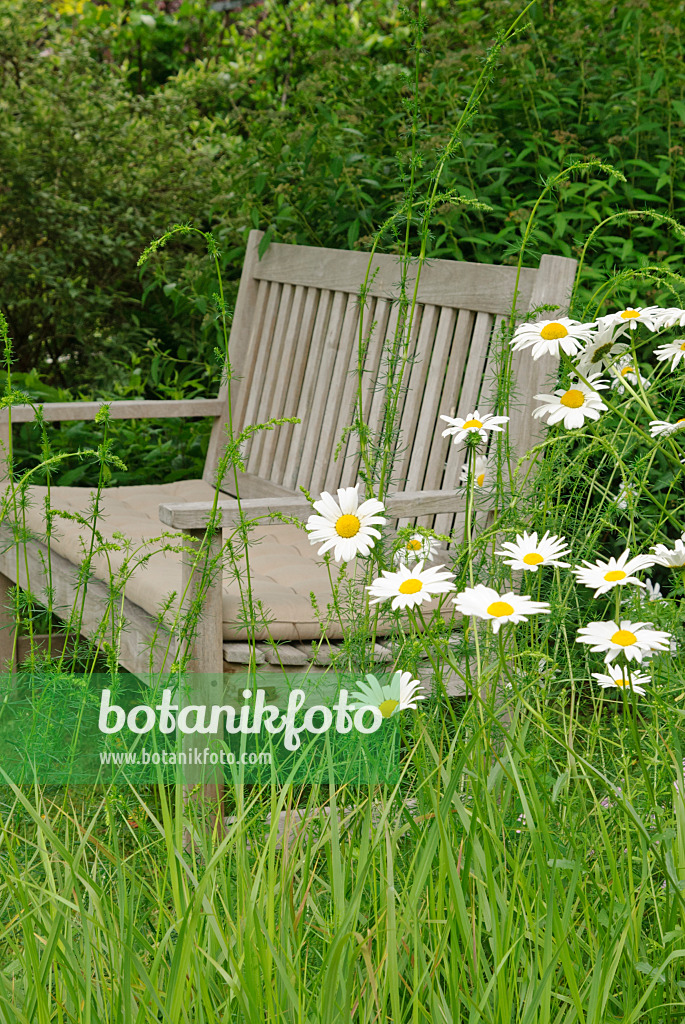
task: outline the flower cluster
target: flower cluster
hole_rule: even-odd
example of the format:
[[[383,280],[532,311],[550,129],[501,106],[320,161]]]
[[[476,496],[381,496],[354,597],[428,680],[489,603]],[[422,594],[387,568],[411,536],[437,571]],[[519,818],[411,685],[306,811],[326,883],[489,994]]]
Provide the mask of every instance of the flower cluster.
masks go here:
[[[640,324],[654,334],[673,328],[685,326],[685,309],[653,307],[638,307],[628,308],[603,316],[590,323],[583,323],[565,317],[524,324],[515,331],[510,343],[514,351],[529,349],[536,360],[545,355],[567,355],[574,363],[575,371],[571,373],[568,387],[556,389],[552,395],[538,394],[534,398],[542,403],[532,412],[535,418],[547,417],[548,426],[561,422],[566,429],[579,429],[588,420],[596,421],[607,408],[599,392],[610,387],[622,394],[628,385],[647,389],[651,382],[641,374],[630,351],[630,345],[620,339],[628,337]],[[673,372],[682,361],[685,367],[685,338],[678,338],[656,348],[655,356],[658,363],[669,363]],[[650,421],[650,433],[655,438],[685,428],[685,417],[672,422],[656,420]],[[607,381],[601,377],[607,371],[613,380]]]

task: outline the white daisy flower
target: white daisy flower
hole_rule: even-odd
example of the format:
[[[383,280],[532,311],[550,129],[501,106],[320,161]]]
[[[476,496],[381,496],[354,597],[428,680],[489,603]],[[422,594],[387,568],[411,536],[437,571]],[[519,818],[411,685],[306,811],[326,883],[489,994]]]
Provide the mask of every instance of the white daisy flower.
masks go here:
[[[685,327],[685,310],[675,307],[661,308],[654,316],[654,321],[658,331],[671,328],[676,326]]]
[[[685,339],[678,339],[660,346],[655,349],[655,354],[657,361],[662,362],[671,361],[671,370],[675,370],[681,359],[685,361]]]
[[[528,616],[535,614],[548,614],[551,606],[546,602],[533,601],[530,597],[510,592],[501,595],[495,590],[480,583],[474,587],[468,588],[453,599],[457,610],[465,616],[473,616],[492,621],[493,632],[497,633],[501,625],[507,622],[517,623],[526,620]]]
[[[617,327],[616,337],[629,329],[634,330],[639,324],[643,324],[651,331],[656,330],[656,316],[661,312],[661,308],[656,306],[648,307],[630,307],[598,318],[598,324],[602,327]]]
[[[673,550],[662,543],[652,547],[653,556],[656,563],[665,566],[673,568],[678,568],[685,567],[685,533],[683,533],[682,538],[675,540]]]
[[[314,502],[313,507],[320,515],[310,515],[306,525],[311,543],[324,542],[318,552],[319,556],[333,547],[335,560],[350,561],[357,555],[367,556],[380,534],[375,526],[386,522],[385,518],[376,514],[385,510],[383,504],[375,499],[368,499],[359,504],[359,483],[353,487],[341,488],[337,490],[338,502],[327,492],[322,492],[320,500]]]
[[[653,583],[649,577],[646,577],[644,582],[646,590],[646,599],[651,602],[654,601],[663,600],[660,584],[657,582]],[[682,554],[685,560],[685,548]]]
[[[491,472],[488,456],[477,455],[474,468],[475,472],[474,485],[479,488],[487,487],[490,482]],[[468,463],[462,467],[460,481],[463,484],[468,483],[468,476],[469,468]]]
[[[584,342],[590,341],[595,326],[594,322],[584,324],[566,317],[562,317],[556,320],[548,320],[524,324],[517,328],[511,341],[512,348],[516,351],[531,348],[534,361],[546,354],[558,356],[560,350],[571,356],[581,350]]]
[[[609,387],[607,383],[598,379],[588,378],[592,388],[580,382],[574,382],[569,389],[557,389],[552,396],[544,394],[535,394],[535,400],[545,402],[542,406],[535,409],[532,414],[535,419],[548,415],[547,423],[551,426],[561,421],[567,430],[582,427],[586,419],[598,420],[607,407],[595,392],[600,389],[605,389]]]
[[[436,595],[449,592],[455,589],[454,585],[447,580],[454,575],[442,566],[432,566],[424,570],[422,560],[413,567],[401,565],[397,572],[382,571],[382,576],[373,581],[367,588],[372,599],[369,603],[374,604],[392,599],[391,609],[395,610],[399,608],[411,608],[433,599]]]
[[[629,620],[621,620],[620,625],[613,620],[605,622],[594,622],[578,630],[577,642],[592,644],[591,652],[606,652],[605,663],[610,663],[618,654],[623,653],[628,661],[635,659],[640,662],[655,652],[668,650],[669,633],[651,628],[652,623],[640,622],[633,623]]]
[[[623,689],[627,688],[641,695],[645,695],[646,691],[642,687],[650,682],[650,677],[645,674],[635,673],[631,675],[626,666],[619,666],[607,664],[607,673],[592,673],[592,676],[598,681],[600,686],[604,688],[615,687]]]
[[[624,355],[610,368],[610,372],[615,378],[612,387],[618,389],[619,393],[623,393],[625,389],[622,385],[622,381],[626,380],[632,385],[637,385],[639,381],[645,389],[651,385],[651,381],[643,377],[639,371],[630,355]]]
[[[504,562],[517,570],[528,570],[536,572],[540,565],[550,565],[562,567],[568,567],[569,563],[558,560],[570,553],[564,538],[552,535],[547,531],[539,542],[537,532],[530,534],[524,531],[523,535],[516,534],[516,542],[502,542],[502,550],[494,553],[504,556]]]
[[[348,705],[351,709],[358,710],[362,707],[375,707],[379,709],[384,718],[388,718],[405,709],[417,709],[416,701],[425,699],[425,694],[417,692],[421,687],[421,681],[412,678],[412,674],[408,671],[404,672],[396,671],[390,682],[384,685],[371,673],[366,674],[366,682],[357,681],[358,690],[351,694],[351,699],[358,703]]]
[[[576,361],[577,368],[582,375],[587,378],[591,375],[595,375],[609,364],[615,358],[628,350],[628,344],[614,341],[614,326],[602,326],[581,351]]]
[[[579,583],[591,588],[596,587],[594,597],[604,594],[617,585],[621,586],[629,583],[644,587],[643,583],[630,573],[653,566],[655,559],[647,555],[639,555],[629,560],[630,549],[628,547],[618,558],[610,557],[608,562],[598,561],[594,564],[584,560],[583,565],[587,568],[577,567],[573,570]]]
[[[444,415],[439,417],[450,425],[442,432],[442,436],[454,435],[454,443],[456,444],[463,440],[469,432],[477,432],[482,440],[487,440],[489,430],[496,432],[503,430],[502,424],[509,422],[509,416],[493,416],[485,414],[481,415],[477,409],[465,418],[458,417],[454,418]]]
[[[624,482],[623,481],[614,500],[616,507],[622,510],[627,510],[630,506],[634,506],[637,500],[637,493],[629,485]]]
[[[685,428],[685,416],[672,423],[668,421],[650,421],[650,433],[653,438],[663,435],[667,436],[675,432]]]
[[[436,556],[440,548],[440,542],[433,538],[416,533],[403,542],[393,557],[394,564],[398,566],[420,560],[425,561],[432,561]]]

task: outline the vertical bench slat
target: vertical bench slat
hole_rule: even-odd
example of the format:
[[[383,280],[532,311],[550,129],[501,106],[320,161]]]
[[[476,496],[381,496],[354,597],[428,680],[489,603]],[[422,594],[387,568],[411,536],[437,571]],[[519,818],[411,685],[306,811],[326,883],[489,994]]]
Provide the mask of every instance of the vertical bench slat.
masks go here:
[[[315,394],[318,372],[324,348],[324,344],[333,303],[334,294],[332,290],[321,290],[311,342],[309,348],[296,415],[301,421],[292,432],[290,446],[287,452],[285,469],[283,477],[283,487],[295,490],[300,483],[307,483],[300,477],[300,463],[310,424],[310,416]]]
[[[303,309],[296,336],[293,340],[293,346],[288,356],[287,366],[283,368],[283,376],[287,383],[287,390],[283,408],[283,416],[296,416],[304,383],[304,377],[319,305],[320,291],[315,288],[307,288]],[[302,424],[297,425],[285,424],[274,431],[276,442],[270,477],[275,482],[282,484],[288,469],[288,457],[293,437],[293,431],[302,431]]]

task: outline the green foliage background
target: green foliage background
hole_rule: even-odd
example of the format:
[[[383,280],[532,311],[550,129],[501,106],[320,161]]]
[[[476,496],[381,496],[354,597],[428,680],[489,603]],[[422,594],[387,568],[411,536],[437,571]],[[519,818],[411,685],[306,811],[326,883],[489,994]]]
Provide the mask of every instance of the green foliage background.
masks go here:
[[[90,0],[6,0],[0,12],[0,297],[14,340],[20,382],[32,396],[177,397],[211,393],[217,386],[212,275],[195,243],[186,239],[138,272],[135,261],[146,243],[173,222],[186,220],[215,233],[234,298],[249,228],[267,229],[270,239],[362,250],[401,196],[408,160],[413,54],[409,11],[393,0],[275,0],[224,15],[212,11],[204,1]],[[436,216],[430,255],[486,262],[514,262],[526,220],[544,179],[577,158],[602,158],[624,172],[628,182],[569,180],[542,206],[526,262],[534,264],[538,252],[577,255],[589,232],[605,218],[623,210],[646,211],[640,219],[609,224],[598,233],[584,271],[581,300],[615,270],[657,263],[679,270],[680,240],[647,210],[684,220],[683,143],[685,66],[680,28],[684,4],[666,0],[574,0],[573,4],[539,0],[519,37],[505,49],[500,70],[463,146],[445,168],[443,184],[488,203],[491,213],[444,207]],[[512,0],[424,0],[421,9],[427,20],[419,81],[421,174],[429,174],[479,71],[488,43],[523,7]],[[140,452],[116,481],[168,479],[200,471],[208,425],[164,424],[116,424],[122,450]],[[674,301],[637,279],[620,296],[626,302]],[[87,424],[54,428],[58,447],[91,441]],[[89,466],[70,467],[60,483],[87,482]],[[36,446],[27,426],[18,441],[26,459]],[[384,249],[400,248],[389,234]]]

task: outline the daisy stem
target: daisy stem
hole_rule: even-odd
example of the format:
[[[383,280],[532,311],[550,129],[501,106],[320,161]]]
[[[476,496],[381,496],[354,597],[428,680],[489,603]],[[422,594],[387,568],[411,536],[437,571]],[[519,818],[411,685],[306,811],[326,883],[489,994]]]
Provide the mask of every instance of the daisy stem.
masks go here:
[[[475,446],[469,446],[468,451],[468,472],[467,495],[464,542],[467,550],[467,558],[470,586],[474,586],[472,547],[472,513],[474,498],[475,472],[476,449]]]
[[[425,649],[434,673],[435,680],[445,699],[454,727],[458,729],[458,723],[440,670],[432,652],[436,649],[426,641],[426,637],[430,638],[430,630],[421,609],[417,604],[416,609],[424,630],[419,631],[411,608],[407,609],[416,635]],[[466,683],[466,678],[458,667],[454,665],[447,650],[445,660],[448,666]]]

